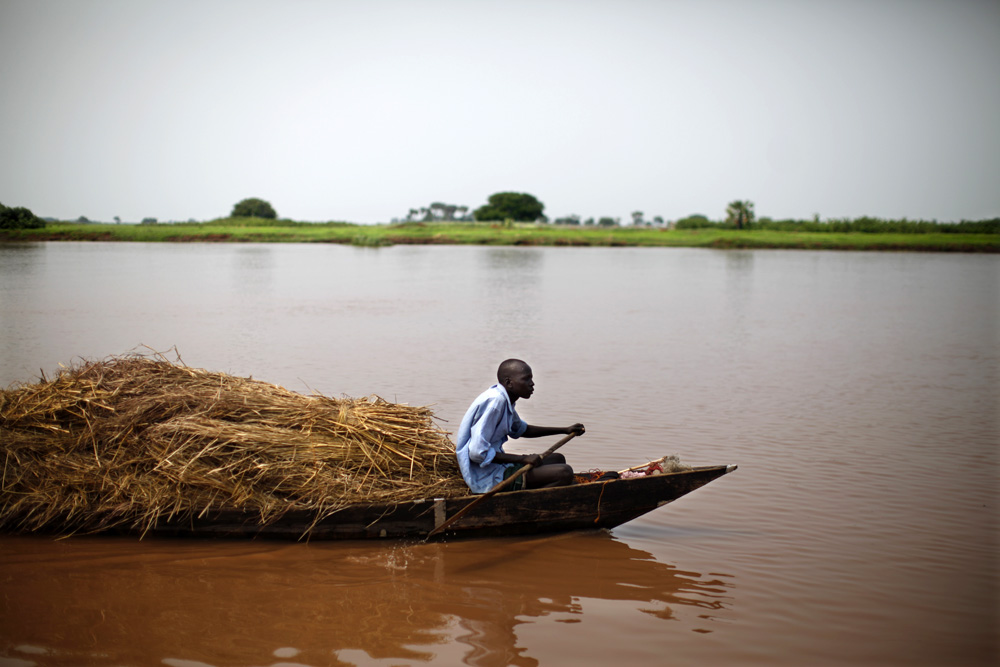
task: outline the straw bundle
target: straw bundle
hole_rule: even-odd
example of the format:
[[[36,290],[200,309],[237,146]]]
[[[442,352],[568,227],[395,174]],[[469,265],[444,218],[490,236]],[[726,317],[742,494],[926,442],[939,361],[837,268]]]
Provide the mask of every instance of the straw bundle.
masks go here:
[[[316,394],[308,397],[268,383],[173,364],[161,356],[132,355],[88,362],[62,371],[57,377],[0,391],[0,455],[3,459],[0,529],[11,531],[92,531],[122,527],[145,531],[159,520],[185,518],[213,510],[235,508],[259,512],[261,524],[272,521],[289,509],[308,509],[323,517],[349,504],[404,500],[466,493],[447,434],[435,425],[430,409],[390,403],[377,397],[335,399]]]

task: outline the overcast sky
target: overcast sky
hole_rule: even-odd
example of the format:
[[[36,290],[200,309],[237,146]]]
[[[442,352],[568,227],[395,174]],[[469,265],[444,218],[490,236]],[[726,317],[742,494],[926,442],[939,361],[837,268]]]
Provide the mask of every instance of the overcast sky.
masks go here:
[[[951,220],[1000,216],[1000,1],[786,1],[470,0],[264,1],[0,0],[0,202],[57,218],[199,220],[225,216],[242,197],[270,200],[281,217],[313,221],[384,222],[435,201],[477,207],[496,191],[520,191],[537,195],[550,218],[571,214],[628,218],[633,209],[672,220],[697,212],[720,219],[729,200],[752,199],[758,215],[785,218],[880,216]]]

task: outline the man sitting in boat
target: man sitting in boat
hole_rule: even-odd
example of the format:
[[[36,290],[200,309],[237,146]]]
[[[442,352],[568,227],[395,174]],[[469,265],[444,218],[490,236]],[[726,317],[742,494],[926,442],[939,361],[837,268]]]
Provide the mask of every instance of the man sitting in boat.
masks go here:
[[[517,400],[530,398],[534,388],[531,368],[523,360],[509,359],[500,364],[497,374],[498,383],[492,386],[476,398],[462,420],[458,433],[456,451],[460,469],[464,479],[473,493],[485,493],[528,463],[535,466],[511,484],[508,490],[562,486],[573,484],[573,471],[562,454],[554,453],[543,459],[537,454],[522,455],[506,453],[502,447],[508,438],[526,437],[531,438],[561,434],[584,434],[585,428],[580,422],[568,427],[548,427],[529,425],[519,417],[514,407]]]

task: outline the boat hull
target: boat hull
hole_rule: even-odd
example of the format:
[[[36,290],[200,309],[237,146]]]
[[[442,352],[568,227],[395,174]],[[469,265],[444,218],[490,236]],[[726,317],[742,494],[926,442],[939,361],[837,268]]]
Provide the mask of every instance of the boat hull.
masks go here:
[[[553,488],[498,493],[484,500],[432,539],[542,534],[584,529],[613,528],[675,500],[737,468],[732,465],[700,467],[687,471],[630,479],[622,479]],[[480,496],[469,495],[455,498],[418,500],[398,503],[348,506],[317,520],[314,512],[293,510],[263,525],[254,513],[224,510],[178,522],[159,521],[148,531],[147,535],[326,540],[425,538],[431,531]]]

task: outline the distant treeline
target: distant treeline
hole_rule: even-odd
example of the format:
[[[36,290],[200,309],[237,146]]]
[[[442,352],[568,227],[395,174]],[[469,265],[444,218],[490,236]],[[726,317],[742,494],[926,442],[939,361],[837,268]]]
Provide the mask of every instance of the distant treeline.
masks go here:
[[[946,222],[901,219],[893,220],[865,216],[856,219],[804,220],[775,220],[765,217],[759,218],[744,224],[746,229],[793,232],[867,233],[967,233],[1000,234],[1000,218],[970,221]],[[694,215],[677,221],[675,225],[675,229],[697,229],[704,228],[733,229],[733,223],[713,221],[702,215]]]
[[[227,218],[220,218],[201,223],[193,223],[200,225],[236,227],[278,227],[301,228],[334,227],[354,226],[351,223],[339,221],[315,222],[305,222],[282,218],[278,219],[273,219],[258,217],[236,216]]]

